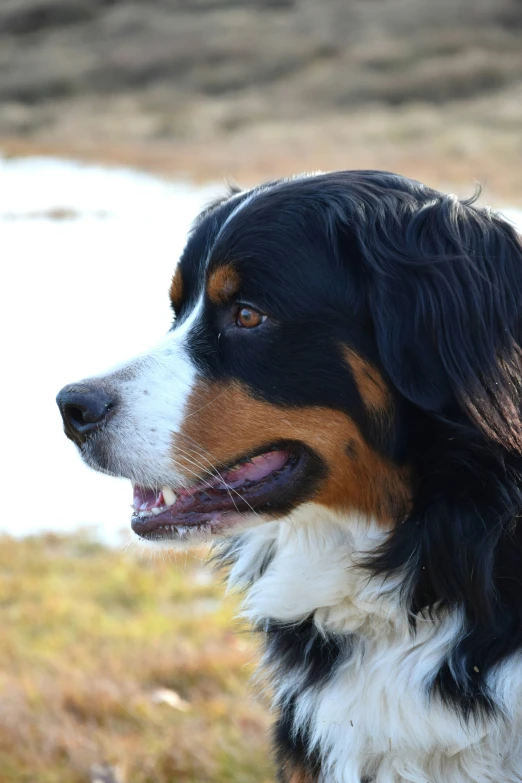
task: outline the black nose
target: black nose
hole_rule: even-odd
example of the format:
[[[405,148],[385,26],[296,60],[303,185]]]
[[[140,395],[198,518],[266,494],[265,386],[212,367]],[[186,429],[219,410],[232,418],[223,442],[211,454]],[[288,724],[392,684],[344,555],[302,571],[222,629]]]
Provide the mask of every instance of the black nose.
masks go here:
[[[115,400],[104,391],[94,386],[72,384],[64,387],[58,394],[56,400],[62,416],[66,435],[78,445],[82,444],[98,429],[109,413],[115,406]]]

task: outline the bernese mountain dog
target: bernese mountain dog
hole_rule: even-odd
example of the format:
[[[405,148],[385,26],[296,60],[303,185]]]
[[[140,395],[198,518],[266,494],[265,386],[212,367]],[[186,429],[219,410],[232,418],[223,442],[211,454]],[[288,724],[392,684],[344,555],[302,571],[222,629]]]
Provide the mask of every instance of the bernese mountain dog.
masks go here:
[[[173,327],[155,348],[107,373],[65,387],[57,397],[66,432],[88,465],[104,473],[131,479],[134,495],[133,531],[157,547],[214,540],[217,563],[228,566],[230,583],[245,590],[244,612],[265,640],[262,666],[270,676],[276,717],[274,740],[280,782],[291,783],[513,783],[522,781],[522,244],[514,226],[495,213],[401,176],[379,171],[342,171],[298,176],[231,193],[205,210],[194,223],[170,287]]]

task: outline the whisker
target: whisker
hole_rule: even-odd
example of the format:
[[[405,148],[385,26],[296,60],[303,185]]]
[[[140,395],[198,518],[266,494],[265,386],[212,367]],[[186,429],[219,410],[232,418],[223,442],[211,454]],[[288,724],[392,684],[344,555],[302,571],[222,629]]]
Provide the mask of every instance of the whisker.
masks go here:
[[[188,418],[193,416],[199,413],[199,412],[212,404],[218,399],[225,394],[228,390],[229,389],[224,389],[211,400],[196,410],[188,414],[186,414],[185,418]]]
[[[216,477],[220,479],[227,490],[228,493],[237,512],[240,513],[230,491],[233,488],[230,488],[226,482],[217,469],[213,466],[211,462],[209,460],[209,463],[214,471],[216,471],[217,475]],[[210,470],[203,465],[196,460],[195,459],[193,454],[193,459],[190,459],[184,452],[183,454],[184,458],[192,464],[207,472],[211,472]],[[240,497],[239,493],[235,493]],[[195,474],[194,471],[189,471]],[[184,450],[185,449],[181,450],[182,452],[184,451]],[[211,486],[210,483],[209,486]]]
[[[183,434],[183,437],[191,441],[193,444],[192,448],[186,446],[183,446],[207,461],[225,486],[235,492],[249,507],[256,516],[260,516],[259,515],[242,495],[233,488],[229,488],[222,475],[208,457],[204,450],[190,436]],[[207,453],[213,458],[212,452]]]
[[[192,456],[195,461],[191,462],[197,466],[199,465],[194,454],[207,461],[211,467],[211,471],[214,471],[214,475],[220,479],[227,490],[236,509],[240,513],[234,500],[232,497],[232,492],[240,498],[256,516],[260,516],[251,505],[244,497],[243,495],[234,488],[230,487],[222,475],[212,462],[203,453],[199,453],[189,447],[185,446],[183,450],[187,449],[193,453]],[[210,472],[209,469],[200,464],[199,467]],[[185,459],[189,459],[185,454]]]

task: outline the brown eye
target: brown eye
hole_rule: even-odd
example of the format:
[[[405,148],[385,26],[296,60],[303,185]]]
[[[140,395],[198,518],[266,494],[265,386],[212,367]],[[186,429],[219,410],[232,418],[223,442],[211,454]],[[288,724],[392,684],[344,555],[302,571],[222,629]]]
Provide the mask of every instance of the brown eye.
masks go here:
[[[259,326],[266,320],[267,316],[260,313],[251,307],[247,306],[242,306],[239,310],[236,319],[236,325],[243,328],[253,328]]]

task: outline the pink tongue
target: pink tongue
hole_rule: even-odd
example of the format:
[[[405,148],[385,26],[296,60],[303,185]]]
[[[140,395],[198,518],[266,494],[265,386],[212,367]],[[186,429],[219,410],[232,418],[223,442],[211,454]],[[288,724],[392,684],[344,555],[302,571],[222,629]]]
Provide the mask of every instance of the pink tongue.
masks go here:
[[[243,484],[248,481],[253,482],[258,482],[270,474],[280,469],[285,464],[289,457],[289,453],[285,451],[273,451],[255,457],[249,462],[242,463],[236,468],[224,474],[223,478],[229,486],[234,488]]]
[[[288,461],[289,453],[285,451],[273,451],[255,457],[249,462],[242,463],[237,467],[227,472],[222,473],[220,477],[211,477],[187,489],[175,490],[179,497],[185,497],[193,495],[200,491],[214,487],[218,489],[225,489],[225,482],[228,487],[235,488],[243,485],[247,482],[258,482],[281,468]],[[155,490],[135,485],[133,489],[133,506],[135,511],[149,511],[153,508],[162,506],[164,502],[161,490]]]

